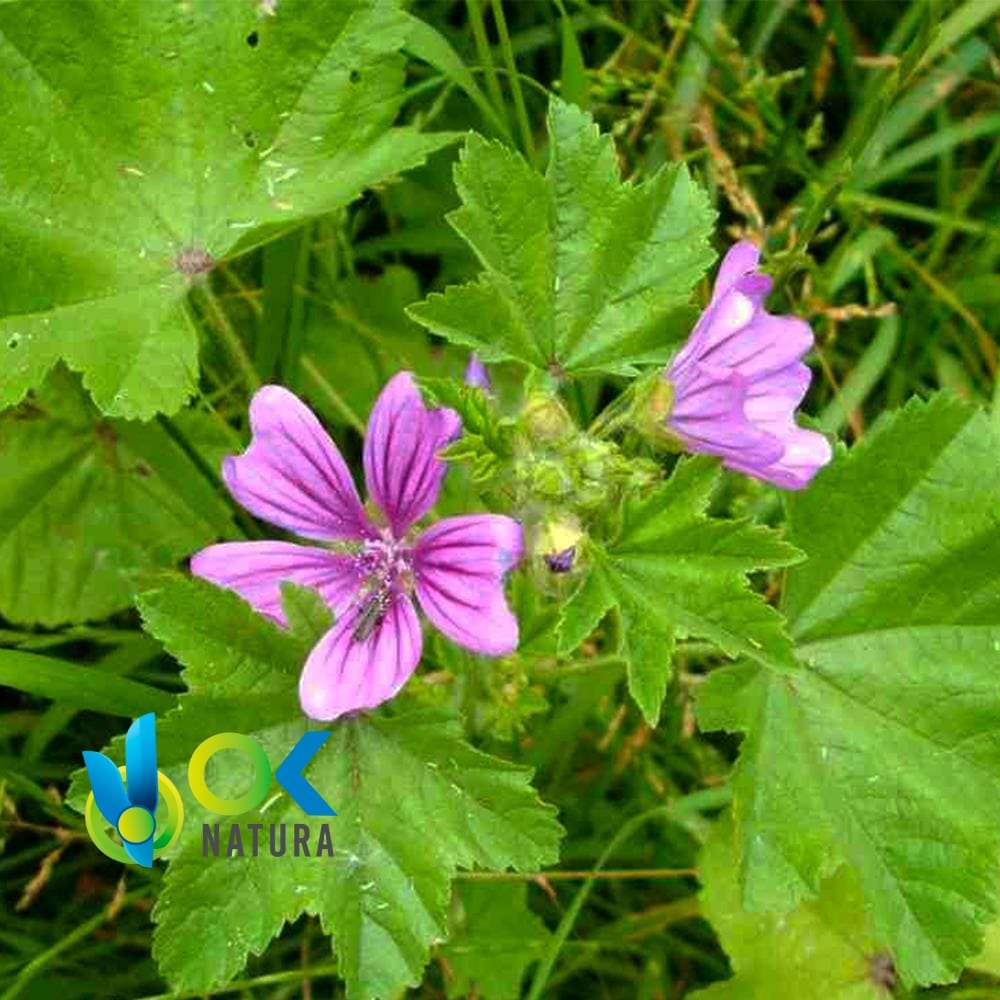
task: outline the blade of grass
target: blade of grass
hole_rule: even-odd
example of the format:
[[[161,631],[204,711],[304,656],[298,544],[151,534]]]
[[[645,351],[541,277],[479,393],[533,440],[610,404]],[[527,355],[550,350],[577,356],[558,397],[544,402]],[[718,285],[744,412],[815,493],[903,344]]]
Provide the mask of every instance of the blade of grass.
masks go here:
[[[502,119],[493,105],[476,82],[472,73],[444,35],[427,22],[406,14],[411,26],[405,47],[411,54],[435,68],[462,90],[478,109],[489,128],[511,145],[513,141],[508,124]],[[488,68],[491,64],[484,63],[488,87],[491,76]],[[500,94],[498,85],[494,100]],[[496,81],[496,74],[492,73],[492,79]]]
[[[950,289],[930,272],[911,254],[895,243],[887,245],[888,252],[918,277],[939,300],[964,321],[976,334],[981,354],[991,375],[995,376],[997,372],[997,345],[978,319]]]
[[[1000,159],[1000,137],[998,137],[990,153],[982,163],[974,178],[959,196],[955,204],[954,217],[960,220],[965,218],[971,206],[992,179]],[[948,221],[938,229],[926,265],[933,272],[944,257],[956,228],[955,222]]]
[[[47,698],[75,708],[134,718],[150,711],[161,713],[170,709],[175,701],[174,695],[134,680],[73,662],[16,650],[0,650],[0,683],[37,697]]]
[[[892,149],[928,114],[951,94],[959,84],[988,60],[990,52],[989,47],[978,38],[970,38],[952,55],[906,91],[885,115],[878,127],[877,133],[867,147],[863,156],[856,157],[860,172],[873,170],[887,152]]]
[[[557,960],[595,883],[598,874],[616,851],[647,823],[654,820],[664,820],[676,822],[693,814],[723,807],[731,800],[731,790],[727,785],[691,794],[671,804],[650,809],[625,822],[600,855],[589,877],[576,893],[541,959],[532,981],[527,1000],[538,1000],[542,997]]]
[[[160,654],[162,650],[157,642],[143,633],[134,633],[130,639],[112,650],[93,666],[87,669],[97,670],[115,676],[126,676]],[[28,734],[22,751],[28,760],[38,760],[52,739],[69,726],[79,709],[60,701],[49,707],[40,717]]]
[[[899,317],[891,314],[880,321],[877,333],[844,379],[838,392],[816,420],[816,428],[825,434],[837,434],[846,426],[852,412],[860,409],[874,388],[887,370],[897,347],[899,335]]]
[[[921,66],[929,65],[940,55],[966,35],[970,34],[986,21],[1000,13],[1000,0],[967,0],[938,26],[931,43],[921,59]]]
[[[482,0],[465,0],[478,58],[484,74],[487,91],[499,118],[504,124],[504,135],[513,140],[508,110],[504,99],[496,69],[491,46],[487,36],[482,11]]]
[[[562,0],[553,0],[560,14],[561,52],[560,85],[562,97],[567,101],[575,104],[585,110],[590,107],[590,98],[585,63],[573,23],[567,12]]]
[[[864,210],[924,223],[934,226],[950,225],[957,231],[994,239],[1000,239],[1000,226],[991,226],[986,223],[899,200],[860,192],[853,190],[844,190],[839,193],[836,200],[850,206],[855,206]]]
[[[115,899],[94,916],[80,924],[53,945],[36,956],[21,970],[7,990],[0,996],[0,1000],[11,1000],[20,995],[29,984],[34,979],[61,954],[87,938],[106,923],[113,921],[121,909],[149,895],[151,891],[151,886],[144,886],[126,894],[120,899]]]
[[[516,115],[524,153],[530,163],[535,167],[536,159],[534,141],[521,86],[521,78],[517,68],[501,0],[492,0],[492,9],[500,43],[501,50],[508,74],[508,83],[513,97]]]
[[[903,178],[916,166],[925,161],[949,152],[963,143],[972,141],[982,136],[996,135],[1000,129],[1000,113],[978,114],[965,120],[936,130],[931,134],[910,144],[884,159],[878,168],[871,172],[856,177],[852,187],[862,190],[872,189],[893,180]]]

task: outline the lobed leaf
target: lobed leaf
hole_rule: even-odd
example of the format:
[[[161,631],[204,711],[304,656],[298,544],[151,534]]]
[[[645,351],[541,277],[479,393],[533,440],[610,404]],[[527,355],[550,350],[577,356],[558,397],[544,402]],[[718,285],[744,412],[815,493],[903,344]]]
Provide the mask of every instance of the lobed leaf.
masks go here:
[[[790,503],[790,539],[811,557],[789,575],[787,608],[802,667],[791,674],[748,661],[712,674],[699,693],[699,718],[704,728],[746,732],[735,781],[743,901],[753,910],[790,909],[819,891],[821,879],[845,862],[858,874],[875,932],[886,941],[905,979],[925,983],[951,980],[981,944],[983,926],[995,912],[1000,829],[1000,602],[995,582],[1000,542],[1000,467],[996,432],[981,411],[942,393],[928,403],[915,401],[889,419]]]
[[[575,374],[590,372],[634,373],[636,365],[662,361],[690,318],[688,306],[693,288],[713,258],[708,242],[715,216],[705,196],[682,165],[668,165],[639,186],[620,181],[612,137],[600,134],[588,113],[554,98],[549,109],[550,162],[543,177],[506,146],[470,135],[454,173],[462,204],[448,219],[472,249],[485,270],[476,283],[450,287],[409,308],[409,315],[437,334],[477,350],[486,361],[512,359],[536,368]]]
[[[11,621],[49,626],[104,618],[130,604],[139,574],[170,565],[221,535],[231,537],[234,531],[228,507],[182,449],[160,425],[102,419],[74,378],[58,369],[30,401],[0,416],[0,612]],[[184,426],[195,444],[217,447],[212,435],[189,414]]]
[[[616,607],[622,619],[621,653],[627,661],[629,688],[650,725],[656,725],[670,675],[675,637],[695,636],[712,640],[727,654],[760,657],[782,667],[794,668],[794,658],[779,615],[750,588],[745,574],[754,570],[784,566],[796,562],[800,554],[771,531],[742,522],[710,519],[703,513],[719,470],[711,460],[692,459],[680,461],[669,481],[644,499],[627,501],[618,537],[608,544],[590,543],[587,550],[591,563],[588,574],[563,609],[560,625],[560,652],[569,653],[598,625],[607,611]]]
[[[29,0],[0,6],[0,101],[9,116],[0,151],[0,260],[6,277],[0,292],[0,335],[9,348],[0,381],[0,405],[16,402],[60,359],[81,373],[99,408],[115,416],[140,417],[177,409],[195,385],[198,339],[184,304],[190,283],[214,264],[293,227],[298,221],[347,204],[368,187],[417,164],[452,138],[391,127],[404,98],[404,59],[399,53],[413,22],[392,3],[352,0],[280,3],[268,17],[257,4],[160,4],[131,0],[61,4]]]
[[[885,1000],[895,980],[895,970],[868,927],[863,896],[852,872],[845,868],[823,883],[816,899],[802,904],[791,914],[748,913],[741,906],[737,851],[732,824],[727,816],[716,823],[699,858],[699,877],[703,885],[700,901],[734,966],[733,978],[692,994],[704,1000],[756,1000],[767,997],[821,997],[825,1000]]]
[[[303,913],[316,914],[332,940],[349,998],[388,998],[420,980],[432,941],[446,937],[450,882],[458,868],[533,869],[556,860],[560,829],[551,807],[540,804],[529,784],[529,771],[470,748],[456,723],[436,711],[412,711],[402,714],[369,713],[331,725],[331,736],[306,770],[310,781],[338,813],[335,817],[308,817],[279,789],[255,812],[234,818],[232,822],[264,824],[256,859],[247,840],[243,855],[202,857],[202,824],[220,822],[186,793],[184,832],[165,875],[163,891],[155,909],[154,954],[173,990],[201,992],[228,981],[284,927]],[[274,769],[312,723],[301,714],[296,693],[297,678],[310,643],[258,616],[236,596],[198,581],[169,578],[140,601],[147,628],[184,664],[188,692],[158,726],[159,767],[186,791],[185,767],[192,750],[207,736],[228,731],[250,734],[262,744]],[[208,771],[209,787],[222,796],[244,791],[249,776],[231,764]],[[288,824],[288,850],[283,857],[270,857],[268,824]],[[311,856],[291,856],[292,825],[308,825]],[[331,827],[333,857],[315,856],[320,825]],[[71,795],[78,806],[85,796],[86,780],[78,773]],[[121,739],[109,751],[121,757]],[[223,845],[231,825],[223,820]]]

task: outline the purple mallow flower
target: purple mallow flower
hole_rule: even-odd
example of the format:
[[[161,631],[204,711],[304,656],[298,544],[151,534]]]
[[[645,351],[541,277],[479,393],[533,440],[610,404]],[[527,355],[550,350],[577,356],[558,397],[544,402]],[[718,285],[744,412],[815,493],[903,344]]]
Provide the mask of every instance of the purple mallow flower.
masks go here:
[[[352,711],[372,708],[396,695],[422,656],[422,634],[413,596],[431,622],[448,637],[476,653],[500,656],[517,648],[519,627],[504,598],[503,575],[522,558],[522,528],[506,515],[486,514],[444,518],[419,533],[413,526],[436,502],[447,466],[436,453],[459,434],[461,420],[452,409],[426,409],[410,374],[403,371],[386,384],[371,413],[363,454],[364,475],[377,520],[369,517],[342,456],[313,413],[294,394],[278,386],[263,386],[250,403],[251,444],[242,455],[225,458],[222,475],[235,500],[256,516],[299,535],[332,544],[330,548],[275,541],[223,543],[206,548],[191,559],[192,573],[237,592],[259,611],[285,626],[279,583],[289,581],[315,588],[336,614],[336,622],[311,651],[300,678],[299,696],[305,714],[327,721]]]
[[[710,302],[683,348],[672,361],[665,375],[673,390],[672,406],[667,417],[667,428],[689,450],[719,456],[727,467],[787,489],[802,489],[832,457],[830,444],[822,434],[797,426],[794,413],[809,387],[812,372],[801,360],[813,344],[813,334],[805,320],[792,316],[774,316],[762,307],[773,285],[770,277],[757,271],[760,251],[749,242],[739,242],[730,249],[721,265]]]
[[[467,385],[488,391],[493,387],[488,370],[476,353],[471,352],[464,374],[464,381]]]

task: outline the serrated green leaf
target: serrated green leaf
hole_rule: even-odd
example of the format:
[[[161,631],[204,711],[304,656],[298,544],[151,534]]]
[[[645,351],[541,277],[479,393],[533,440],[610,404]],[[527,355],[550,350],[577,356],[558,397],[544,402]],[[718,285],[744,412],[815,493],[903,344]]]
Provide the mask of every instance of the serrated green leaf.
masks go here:
[[[596,626],[611,607],[617,607],[622,618],[622,655],[627,659],[629,688],[649,723],[655,726],[670,675],[675,637],[695,636],[712,640],[727,654],[760,657],[778,665],[795,666],[790,643],[784,634],[780,616],[749,587],[745,574],[754,570],[784,566],[796,562],[800,554],[771,531],[742,522],[709,519],[703,514],[718,470],[713,463],[698,459],[681,461],[668,482],[643,499],[626,502],[620,534],[608,545],[593,543],[587,548],[592,567],[564,609],[560,625],[560,652],[570,652]]]
[[[235,976],[251,953],[260,953],[285,924],[303,913],[317,914],[332,941],[351,1000],[392,997],[420,979],[432,940],[445,937],[451,880],[457,868],[533,869],[556,860],[560,828],[551,809],[536,799],[526,770],[473,749],[464,742],[456,724],[436,712],[412,711],[394,716],[373,712],[332,725],[330,738],[307,768],[307,777],[337,812],[337,817],[308,817],[284,793],[270,797],[259,811],[236,818],[241,823],[289,824],[308,824],[313,857],[270,857],[267,825],[261,835],[264,849],[253,859],[248,838],[244,856],[202,857],[202,824],[221,821],[186,795],[184,833],[164,878],[164,888],[155,910],[154,955],[174,989],[204,991]],[[189,692],[180,697],[178,708],[158,723],[158,763],[181,789],[189,755],[205,737],[223,731],[244,732],[259,740],[275,768],[311,724],[301,714],[295,689],[309,643],[261,618],[236,596],[198,581],[169,578],[140,601],[146,625],[183,664]],[[244,791],[248,777],[238,768],[216,768],[207,778],[218,795]],[[334,856],[314,856],[322,824],[330,826]],[[78,806],[86,794],[86,778],[76,775],[70,797]],[[107,752],[120,759],[121,738]],[[228,839],[229,821],[223,821],[222,844]]]
[[[595,567],[586,575],[561,609],[557,628],[558,652],[563,655],[573,652],[592,633],[616,602],[614,591],[608,584],[604,573]]]
[[[790,539],[811,557],[789,574],[787,605],[803,668],[792,674],[744,663],[712,674],[699,691],[699,719],[704,727],[746,732],[735,782],[743,899],[750,909],[790,909],[818,891],[822,877],[846,861],[859,875],[875,931],[886,940],[905,979],[922,983],[951,980],[981,944],[981,927],[995,912],[1000,830],[1000,598],[995,584],[1000,545],[1000,442],[984,413],[943,394],[928,403],[915,401],[885,422],[790,503]]]
[[[304,642],[311,645],[316,643],[331,626],[334,622],[333,612],[316,589],[298,584],[291,581],[283,581],[280,585],[282,606],[290,631]]]
[[[620,180],[612,137],[600,134],[591,117],[581,110],[554,98],[548,116],[551,156],[545,177],[536,173],[519,155],[499,143],[470,136],[454,173],[463,205],[448,218],[476,254],[485,270],[476,283],[453,287],[410,308],[409,315],[438,334],[479,351],[485,360],[514,359],[542,370],[633,373],[637,364],[662,360],[689,319],[688,303],[694,286],[712,260],[708,240],[715,217],[705,196],[682,165],[670,165],[636,187]]]
[[[29,0],[0,7],[0,101],[8,115],[0,154],[3,287],[0,291],[0,339],[9,346],[0,380],[0,404],[15,402],[61,358],[80,373],[98,405],[109,414],[137,418],[177,408],[193,388],[197,370],[197,338],[184,304],[192,268],[180,267],[182,253],[190,263],[223,259],[280,233],[302,219],[347,204],[366,188],[417,164],[451,138],[391,127],[403,100],[404,59],[398,54],[412,22],[392,4],[353,0],[282,4],[268,17],[255,4],[57,3]]]
[[[523,884],[465,882],[456,893],[456,911],[448,941],[439,952],[448,965],[446,985],[448,998],[476,996],[486,1000],[517,1000],[521,995],[521,985],[526,968],[540,956],[550,936],[545,924],[527,906],[527,886]]]
[[[459,414],[462,424],[462,436],[441,452],[442,456],[453,460],[461,458],[475,463],[473,469],[494,470],[513,456],[514,421],[501,415],[492,398],[480,388],[467,385],[454,379],[434,378],[420,378],[420,384],[429,401],[435,405],[451,408]]]
[[[824,1000],[887,1000],[893,970],[868,929],[863,897],[854,875],[846,868],[822,884],[818,897],[788,915],[745,913],[740,897],[738,856],[732,824],[728,817],[717,822],[703,848],[698,865],[703,911],[716,931],[735,969],[733,978],[692,994],[705,1000],[765,1000],[814,997]]]
[[[130,604],[137,573],[168,566],[221,535],[233,535],[229,509],[195,465],[160,425],[102,419],[77,383],[65,370],[56,370],[34,398],[0,416],[0,612],[11,621],[51,626],[102,618]]]

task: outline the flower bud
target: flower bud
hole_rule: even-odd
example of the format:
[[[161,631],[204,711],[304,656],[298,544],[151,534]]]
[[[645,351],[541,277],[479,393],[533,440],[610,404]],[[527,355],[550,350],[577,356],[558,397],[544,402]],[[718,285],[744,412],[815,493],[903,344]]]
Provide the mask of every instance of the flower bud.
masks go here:
[[[577,428],[572,419],[555,395],[544,393],[534,393],[528,399],[522,413],[523,426],[529,437],[538,442],[555,443],[576,432]]]
[[[492,383],[488,370],[476,353],[471,352],[464,374],[464,384],[489,392],[492,388]]]
[[[577,546],[583,534],[579,521],[572,515],[565,514],[551,517],[540,526],[535,543],[535,551],[540,554],[551,572],[556,573],[569,573],[574,566]]]
[[[558,574],[570,572],[572,570],[576,554],[576,546],[571,546],[559,552],[545,555],[544,557],[550,571]]]
[[[672,451],[683,450],[683,445],[677,435],[670,430],[668,421],[674,405],[674,386],[666,377],[664,373],[658,373],[638,390],[632,413],[633,417],[631,422],[637,431],[649,442],[662,449]]]

